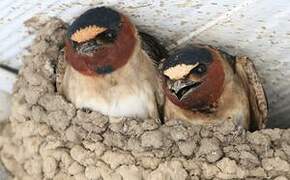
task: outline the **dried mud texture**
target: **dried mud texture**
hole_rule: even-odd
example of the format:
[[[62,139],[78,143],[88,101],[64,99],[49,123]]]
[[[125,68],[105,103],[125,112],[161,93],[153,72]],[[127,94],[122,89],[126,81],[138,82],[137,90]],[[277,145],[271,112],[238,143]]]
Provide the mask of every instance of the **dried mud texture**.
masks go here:
[[[15,179],[33,180],[42,179],[69,180],[73,179],[80,180],[90,179],[101,180],[173,180],[206,179],[263,179],[267,178],[279,180],[290,179],[290,129],[283,130],[279,129],[267,129],[253,133],[247,132],[229,122],[221,125],[204,127],[191,125],[172,120],[163,125],[159,125],[155,119],[138,119],[112,118],[87,110],[77,109],[57,92],[57,87],[62,77],[56,74],[56,68],[63,60],[63,48],[66,25],[60,20],[52,19],[40,29],[35,41],[30,48],[31,54],[24,58],[24,65],[20,72],[19,77],[14,89],[12,115],[9,122],[4,129],[0,138],[1,158],[4,165]]]

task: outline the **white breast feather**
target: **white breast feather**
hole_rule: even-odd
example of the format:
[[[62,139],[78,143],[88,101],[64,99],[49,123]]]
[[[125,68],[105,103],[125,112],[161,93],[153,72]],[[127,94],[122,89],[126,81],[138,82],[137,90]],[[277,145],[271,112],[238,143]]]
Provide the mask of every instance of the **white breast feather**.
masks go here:
[[[116,72],[114,72],[110,75],[101,78],[84,76],[75,70],[70,66],[67,67],[64,79],[63,91],[67,98],[79,108],[89,108],[109,116],[126,117],[133,117],[146,118],[150,117],[155,118],[159,115],[156,106],[155,94],[157,86],[156,83],[157,83],[155,71],[151,61],[146,54],[141,53],[137,53],[134,59],[130,59],[126,66],[127,67],[122,67]],[[116,81],[117,85],[112,85],[109,81]]]
[[[110,93],[111,95],[110,101],[107,101],[100,97],[92,97],[84,98],[86,97],[80,94],[76,100],[76,106],[79,107],[84,107],[92,109],[97,111],[103,114],[112,116],[121,117],[121,116],[132,117],[147,118],[149,113],[148,105],[153,104],[150,101],[152,94],[146,94],[146,92],[140,90],[142,90],[143,89],[139,89],[139,90],[127,96],[119,96],[114,93],[112,93],[108,92],[108,96]]]

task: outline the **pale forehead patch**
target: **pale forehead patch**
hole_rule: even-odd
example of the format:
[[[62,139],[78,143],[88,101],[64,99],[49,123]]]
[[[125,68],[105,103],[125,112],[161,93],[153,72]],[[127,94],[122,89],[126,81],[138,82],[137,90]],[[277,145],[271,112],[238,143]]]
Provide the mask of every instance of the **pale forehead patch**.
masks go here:
[[[79,43],[85,42],[94,38],[99,34],[107,30],[107,28],[101,27],[99,27],[95,25],[91,26],[89,26],[76,31],[76,32],[72,34],[71,39],[72,40]]]
[[[179,64],[164,71],[163,74],[167,76],[171,79],[173,80],[177,80],[182,78],[189,74],[191,70],[198,66],[200,64],[198,63],[194,64]]]

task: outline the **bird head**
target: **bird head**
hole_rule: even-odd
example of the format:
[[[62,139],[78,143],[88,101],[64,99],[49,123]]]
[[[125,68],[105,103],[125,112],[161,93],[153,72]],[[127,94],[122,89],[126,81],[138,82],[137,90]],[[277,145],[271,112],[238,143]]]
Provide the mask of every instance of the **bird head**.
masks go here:
[[[218,98],[221,96],[223,90],[224,84],[225,74],[223,69],[222,60],[222,56],[214,49],[207,46],[193,46],[191,47],[185,48],[178,50],[165,59],[161,66],[161,71],[163,82],[163,88],[166,95],[169,100],[178,106],[184,109],[188,109],[194,111],[207,111],[213,108],[217,103]]]
[[[68,28],[65,46],[65,58],[72,67],[84,75],[97,75],[110,73],[126,64],[133,53],[137,42],[137,33],[134,25],[130,22],[128,18],[120,13],[108,7],[97,7],[87,11],[77,18],[75,20]]]

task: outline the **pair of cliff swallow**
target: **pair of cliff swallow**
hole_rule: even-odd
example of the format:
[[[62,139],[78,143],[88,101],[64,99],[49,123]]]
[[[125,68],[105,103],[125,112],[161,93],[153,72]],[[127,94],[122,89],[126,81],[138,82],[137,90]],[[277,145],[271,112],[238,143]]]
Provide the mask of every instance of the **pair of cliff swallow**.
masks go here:
[[[106,7],[98,7],[87,11],[79,17],[69,26],[65,46],[65,59],[67,64],[62,85],[63,94],[79,108],[88,108],[110,116],[148,118],[162,118],[164,113],[165,119],[179,119],[195,123],[212,123],[224,120],[233,120],[248,129],[253,122],[259,128],[263,127],[267,116],[267,105],[263,89],[251,61],[246,58],[235,58],[228,55],[219,50],[209,46],[197,45],[178,50],[168,56],[165,47],[160,45],[156,39],[148,34],[139,32],[126,16],[116,11]]]

